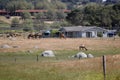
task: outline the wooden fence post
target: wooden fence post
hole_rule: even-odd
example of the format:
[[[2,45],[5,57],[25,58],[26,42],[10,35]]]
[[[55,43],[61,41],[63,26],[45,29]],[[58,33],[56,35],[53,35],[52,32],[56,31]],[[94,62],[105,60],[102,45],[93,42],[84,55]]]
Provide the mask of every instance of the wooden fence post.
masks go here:
[[[38,63],[39,57],[38,59],[39,56],[37,54],[37,59],[36,59]]]
[[[14,61],[16,62],[17,59],[15,57]]]
[[[103,70],[104,80],[106,80],[106,57],[105,54],[102,58],[103,62]]]

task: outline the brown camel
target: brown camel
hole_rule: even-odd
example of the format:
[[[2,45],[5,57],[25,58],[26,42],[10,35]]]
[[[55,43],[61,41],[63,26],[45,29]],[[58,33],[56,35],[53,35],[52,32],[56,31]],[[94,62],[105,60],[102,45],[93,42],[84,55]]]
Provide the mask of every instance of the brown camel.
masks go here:
[[[89,50],[84,46],[86,45],[82,44],[79,46],[79,50],[87,50],[85,51]]]
[[[62,38],[66,39],[66,36],[62,33],[60,33],[60,38]]]
[[[28,39],[37,39],[40,38],[38,39],[42,38],[42,33],[31,33],[28,35]]]

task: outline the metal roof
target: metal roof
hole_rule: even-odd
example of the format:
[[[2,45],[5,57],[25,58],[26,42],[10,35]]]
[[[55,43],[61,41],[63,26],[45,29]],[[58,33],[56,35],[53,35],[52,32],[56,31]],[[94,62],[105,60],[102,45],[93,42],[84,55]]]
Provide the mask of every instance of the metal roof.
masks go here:
[[[93,26],[88,26],[90,27],[86,26],[75,26],[71,27],[64,27],[60,28],[59,32],[60,31],[72,32],[75,31],[107,31],[107,30],[99,27]]]

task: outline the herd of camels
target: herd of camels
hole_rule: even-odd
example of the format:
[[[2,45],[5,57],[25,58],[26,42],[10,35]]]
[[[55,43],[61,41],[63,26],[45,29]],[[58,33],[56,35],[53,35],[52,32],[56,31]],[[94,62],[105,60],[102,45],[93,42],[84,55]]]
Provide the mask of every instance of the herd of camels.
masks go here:
[[[39,39],[43,37],[43,34],[41,33],[29,33],[27,37],[29,39]],[[11,33],[6,36],[8,37],[15,37],[20,36],[20,34],[12,33]],[[79,46],[79,50],[86,50],[87,51],[88,50],[84,44],[82,44]],[[66,39],[66,35],[65,37],[64,33],[59,33],[59,38],[61,39],[63,39],[61,38]]]
[[[44,37],[43,36],[43,34],[41,33],[31,33],[26,37],[29,39],[36,39]],[[63,38],[66,39],[66,37],[63,33],[59,33],[59,38]]]

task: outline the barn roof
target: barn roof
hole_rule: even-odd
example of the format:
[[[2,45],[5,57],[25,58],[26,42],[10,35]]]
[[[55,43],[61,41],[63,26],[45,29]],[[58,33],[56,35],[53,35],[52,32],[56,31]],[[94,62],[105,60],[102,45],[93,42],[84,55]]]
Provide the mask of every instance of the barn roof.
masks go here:
[[[93,26],[88,26],[90,27],[86,26],[74,26],[72,27],[63,27],[58,30],[61,31],[71,32],[76,31],[107,31],[107,30],[99,27]]]
[[[14,12],[47,12],[47,10],[17,10]]]
[[[8,12],[4,10],[0,10],[0,13],[6,13]]]

